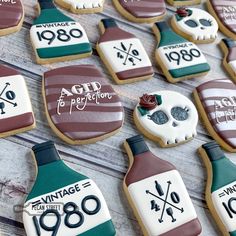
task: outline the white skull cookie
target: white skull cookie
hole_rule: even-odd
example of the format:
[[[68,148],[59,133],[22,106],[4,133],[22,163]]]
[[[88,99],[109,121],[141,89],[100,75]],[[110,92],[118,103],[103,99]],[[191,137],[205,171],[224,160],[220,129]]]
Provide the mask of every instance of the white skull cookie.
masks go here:
[[[193,8],[189,8],[187,9],[183,8],[179,8],[176,12],[176,13],[172,18],[171,24],[173,28],[176,32],[190,41],[194,42],[195,43],[209,43],[214,41],[217,37],[218,28],[218,24],[214,17],[212,16],[207,12],[201,9]]]
[[[188,141],[195,137],[197,133],[196,129],[198,121],[198,114],[196,109],[194,105],[188,98],[184,96],[179,93],[171,91],[159,91],[149,94],[145,94],[140,98],[140,102],[136,107],[134,111],[134,120],[136,125],[141,132],[149,138],[155,141],[159,142],[162,147],[176,146],[180,144]]]

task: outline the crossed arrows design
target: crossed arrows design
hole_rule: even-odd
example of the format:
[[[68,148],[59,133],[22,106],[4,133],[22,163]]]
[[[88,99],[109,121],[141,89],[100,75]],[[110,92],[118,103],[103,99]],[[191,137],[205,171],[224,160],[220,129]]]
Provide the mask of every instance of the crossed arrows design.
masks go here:
[[[171,183],[172,185],[171,181],[167,181],[168,186],[167,187],[166,195],[164,197],[164,193],[162,187],[157,183],[159,182],[155,181],[156,187],[157,193],[158,191],[159,196],[153,193],[148,190],[146,190],[146,194],[148,194],[160,200],[164,203],[161,214],[161,217],[157,220],[161,223],[163,222],[164,212],[166,211],[167,214],[172,218],[172,222],[175,222],[176,220],[173,215],[173,208],[181,212],[182,214],[184,211],[184,209],[176,206],[169,201],[167,201],[168,196],[169,196],[170,189]],[[156,204],[154,200],[152,200],[151,203],[151,209],[157,211],[161,210],[160,209],[160,206]],[[171,206],[169,207],[167,209],[167,206]],[[173,194],[174,193],[175,195],[175,192],[171,193]]]

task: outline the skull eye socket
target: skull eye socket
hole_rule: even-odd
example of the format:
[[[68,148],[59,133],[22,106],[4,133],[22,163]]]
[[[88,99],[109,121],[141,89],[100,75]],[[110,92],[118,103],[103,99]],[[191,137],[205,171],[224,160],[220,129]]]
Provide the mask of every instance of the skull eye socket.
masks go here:
[[[198,27],[197,21],[196,23],[194,20],[188,20],[184,22],[186,23],[185,24],[192,28],[194,28]]]
[[[208,27],[212,26],[212,21],[211,20],[201,19],[199,21],[203,26]]]
[[[161,110],[155,112],[151,115],[149,115],[149,119],[153,121],[155,123],[159,125],[162,125],[168,122],[169,120],[169,119],[165,112]]]
[[[188,119],[189,115],[189,109],[185,107],[186,108],[178,107],[174,107],[171,109],[171,113],[172,117],[178,121],[184,121]]]

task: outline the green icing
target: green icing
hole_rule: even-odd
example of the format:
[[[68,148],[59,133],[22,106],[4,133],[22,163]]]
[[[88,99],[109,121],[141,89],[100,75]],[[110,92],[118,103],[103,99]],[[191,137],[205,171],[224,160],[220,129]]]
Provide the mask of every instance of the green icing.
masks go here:
[[[65,15],[57,9],[55,8],[51,9],[46,9],[42,10],[40,16],[34,21],[33,25],[41,24],[46,23],[61,22],[74,21],[73,19]]]
[[[65,165],[63,161],[59,160],[61,161],[56,161],[46,165],[40,166],[38,169],[38,174],[34,185],[29,195],[28,196],[26,201],[47,193],[52,192],[64,187],[85,179],[89,179],[87,177],[78,173],[70,168],[66,165]]]
[[[111,220],[110,220],[106,222],[102,224],[101,224],[96,227],[89,230],[84,233],[77,235],[80,236],[104,236],[102,235],[110,236],[114,236],[116,233],[114,226]]]
[[[230,236],[236,236],[236,231],[232,231],[234,232],[230,232]]]
[[[92,50],[91,45],[88,43],[83,43],[79,44],[71,45],[67,46],[63,46],[48,48],[43,48],[37,49],[37,51],[38,57],[43,59],[52,58],[58,57],[69,56],[80,54],[90,53]]]
[[[210,68],[209,64],[205,63],[201,63],[203,64],[193,65],[195,66],[190,66],[179,69],[177,69],[169,70],[169,72],[173,78],[178,78],[186,76],[191,75],[207,72],[211,69]]]
[[[213,178],[212,183],[211,192],[213,192],[235,181],[236,181],[236,166],[229,160],[225,157],[216,161],[212,161],[211,164],[212,164]],[[235,232],[231,235],[236,236],[236,232]]]

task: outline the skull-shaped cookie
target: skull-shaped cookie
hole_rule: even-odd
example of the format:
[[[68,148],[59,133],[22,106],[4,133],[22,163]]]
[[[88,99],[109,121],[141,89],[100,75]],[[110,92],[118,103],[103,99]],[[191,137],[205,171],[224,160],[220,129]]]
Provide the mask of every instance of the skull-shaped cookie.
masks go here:
[[[175,146],[188,141],[195,137],[197,133],[196,128],[198,121],[198,114],[196,109],[193,103],[186,97],[176,92],[170,91],[159,91],[149,94],[145,94],[140,98],[140,102],[136,107],[134,113],[134,117],[135,123],[141,132],[148,137],[153,140],[159,142],[162,147]]]
[[[183,8],[179,8],[176,13],[173,17],[171,23],[174,30],[179,34],[186,38],[190,41],[197,43],[209,43],[214,41],[217,37],[218,28],[218,24],[214,17],[212,16],[207,12],[201,9],[193,8],[189,8],[187,9]]]

